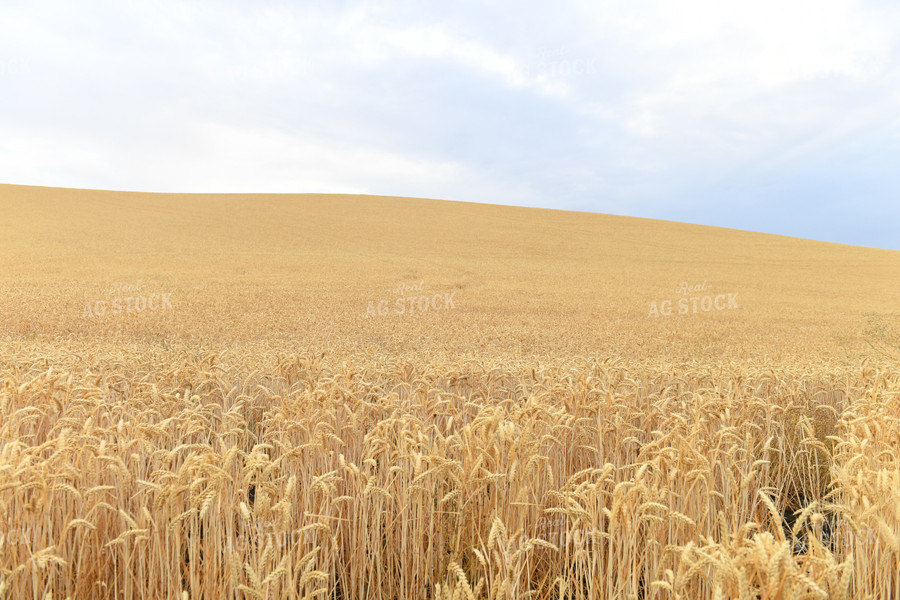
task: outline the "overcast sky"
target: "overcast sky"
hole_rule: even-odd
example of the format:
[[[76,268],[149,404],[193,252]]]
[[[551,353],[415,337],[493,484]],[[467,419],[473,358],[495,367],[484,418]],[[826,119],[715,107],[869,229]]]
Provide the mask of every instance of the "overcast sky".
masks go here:
[[[4,1],[0,5],[0,182],[126,190],[200,192],[339,192],[413,196],[590,211],[700,223],[900,250],[900,3],[895,1],[813,0],[648,0],[547,2],[279,1]]]

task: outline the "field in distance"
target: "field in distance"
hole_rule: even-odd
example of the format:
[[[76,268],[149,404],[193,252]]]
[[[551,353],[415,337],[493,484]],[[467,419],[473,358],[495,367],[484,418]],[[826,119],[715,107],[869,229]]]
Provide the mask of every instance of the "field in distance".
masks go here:
[[[345,195],[227,195],[149,194],[0,185],[0,598],[729,598],[900,598],[900,252],[646,219],[420,199]]]

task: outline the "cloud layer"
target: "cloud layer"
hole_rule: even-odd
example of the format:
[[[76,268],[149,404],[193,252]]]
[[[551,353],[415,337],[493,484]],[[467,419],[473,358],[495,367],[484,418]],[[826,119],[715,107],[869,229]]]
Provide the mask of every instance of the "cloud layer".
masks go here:
[[[400,0],[326,3],[277,1],[237,2],[12,2],[0,9],[0,182],[152,191],[339,192],[403,195],[583,210],[696,222],[900,250],[900,11],[893,3],[844,0],[734,3],[709,0],[569,2],[563,6],[524,2],[460,2],[431,6]]]

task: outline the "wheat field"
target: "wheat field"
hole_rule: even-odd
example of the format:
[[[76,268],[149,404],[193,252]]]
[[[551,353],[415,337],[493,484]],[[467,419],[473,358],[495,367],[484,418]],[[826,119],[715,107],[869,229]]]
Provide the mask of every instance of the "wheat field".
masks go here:
[[[615,216],[392,197],[308,195],[168,195],[1,185],[0,198],[0,599],[126,598],[523,599],[900,599],[900,253],[725,229]]]

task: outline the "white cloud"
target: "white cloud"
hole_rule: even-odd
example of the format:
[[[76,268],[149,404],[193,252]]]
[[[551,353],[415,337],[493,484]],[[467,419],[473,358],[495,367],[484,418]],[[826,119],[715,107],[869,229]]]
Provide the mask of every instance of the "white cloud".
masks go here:
[[[600,94],[603,102],[583,102],[579,111],[607,122],[609,112],[615,113],[622,128],[623,163],[640,172],[640,164],[654,165],[653,170],[663,176],[692,171],[700,182],[704,171],[725,173],[751,165],[780,169],[859,136],[869,135],[873,127],[897,113],[900,87],[895,49],[898,39],[897,20],[854,0],[837,0],[826,3],[799,0],[741,3],[712,0],[688,0],[676,3],[661,0],[647,3],[616,1],[581,3],[586,29],[592,31],[597,46],[619,58],[619,68],[631,74],[628,85],[614,93],[586,82],[572,96],[591,99]]]
[[[584,9],[601,37],[612,35],[624,50],[632,50],[635,58],[658,58],[666,69],[676,66],[678,83],[687,86],[733,78],[747,79],[748,83],[769,87],[825,75],[838,75],[858,77],[871,75],[884,66],[897,34],[878,12],[865,10],[862,3],[851,0],[833,0],[826,3],[809,0],[760,0],[750,3],[724,2],[720,0],[686,0],[676,3],[659,0],[640,4],[622,1],[585,4]],[[681,71],[681,66],[690,66],[690,71]]]
[[[512,87],[529,88],[548,96],[565,99],[569,91],[567,85],[549,69],[538,71],[531,60],[500,51],[488,42],[474,39],[451,32],[445,25],[438,23],[417,24],[406,26],[387,26],[368,21],[365,9],[357,9],[338,28],[341,41],[353,49],[353,55],[364,63],[372,65],[382,65],[393,62],[420,59],[430,59],[440,66],[440,60],[480,73],[484,73],[497,78]]]
[[[795,84],[823,78],[841,78],[857,83],[887,74],[896,58],[891,53],[898,34],[879,14],[864,11],[858,3],[851,0],[837,0],[826,3],[797,0],[762,0],[751,3],[722,2],[717,0],[687,0],[676,3],[661,1],[640,5],[630,2],[605,2],[587,9],[600,39],[610,36],[620,57],[639,77],[638,111],[688,98],[693,102],[708,106],[750,95],[760,95]]]
[[[4,134],[0,142],[0,159],[2,163],[3,183],[11,183],[41,185],[56,185],[60,179],[83,182],[83,186],[88,187],[91,180],[101,180],[105,172],[112,166],[102,145],[88,142],[76,136],[41,133],[13,127],[4,127]]]

